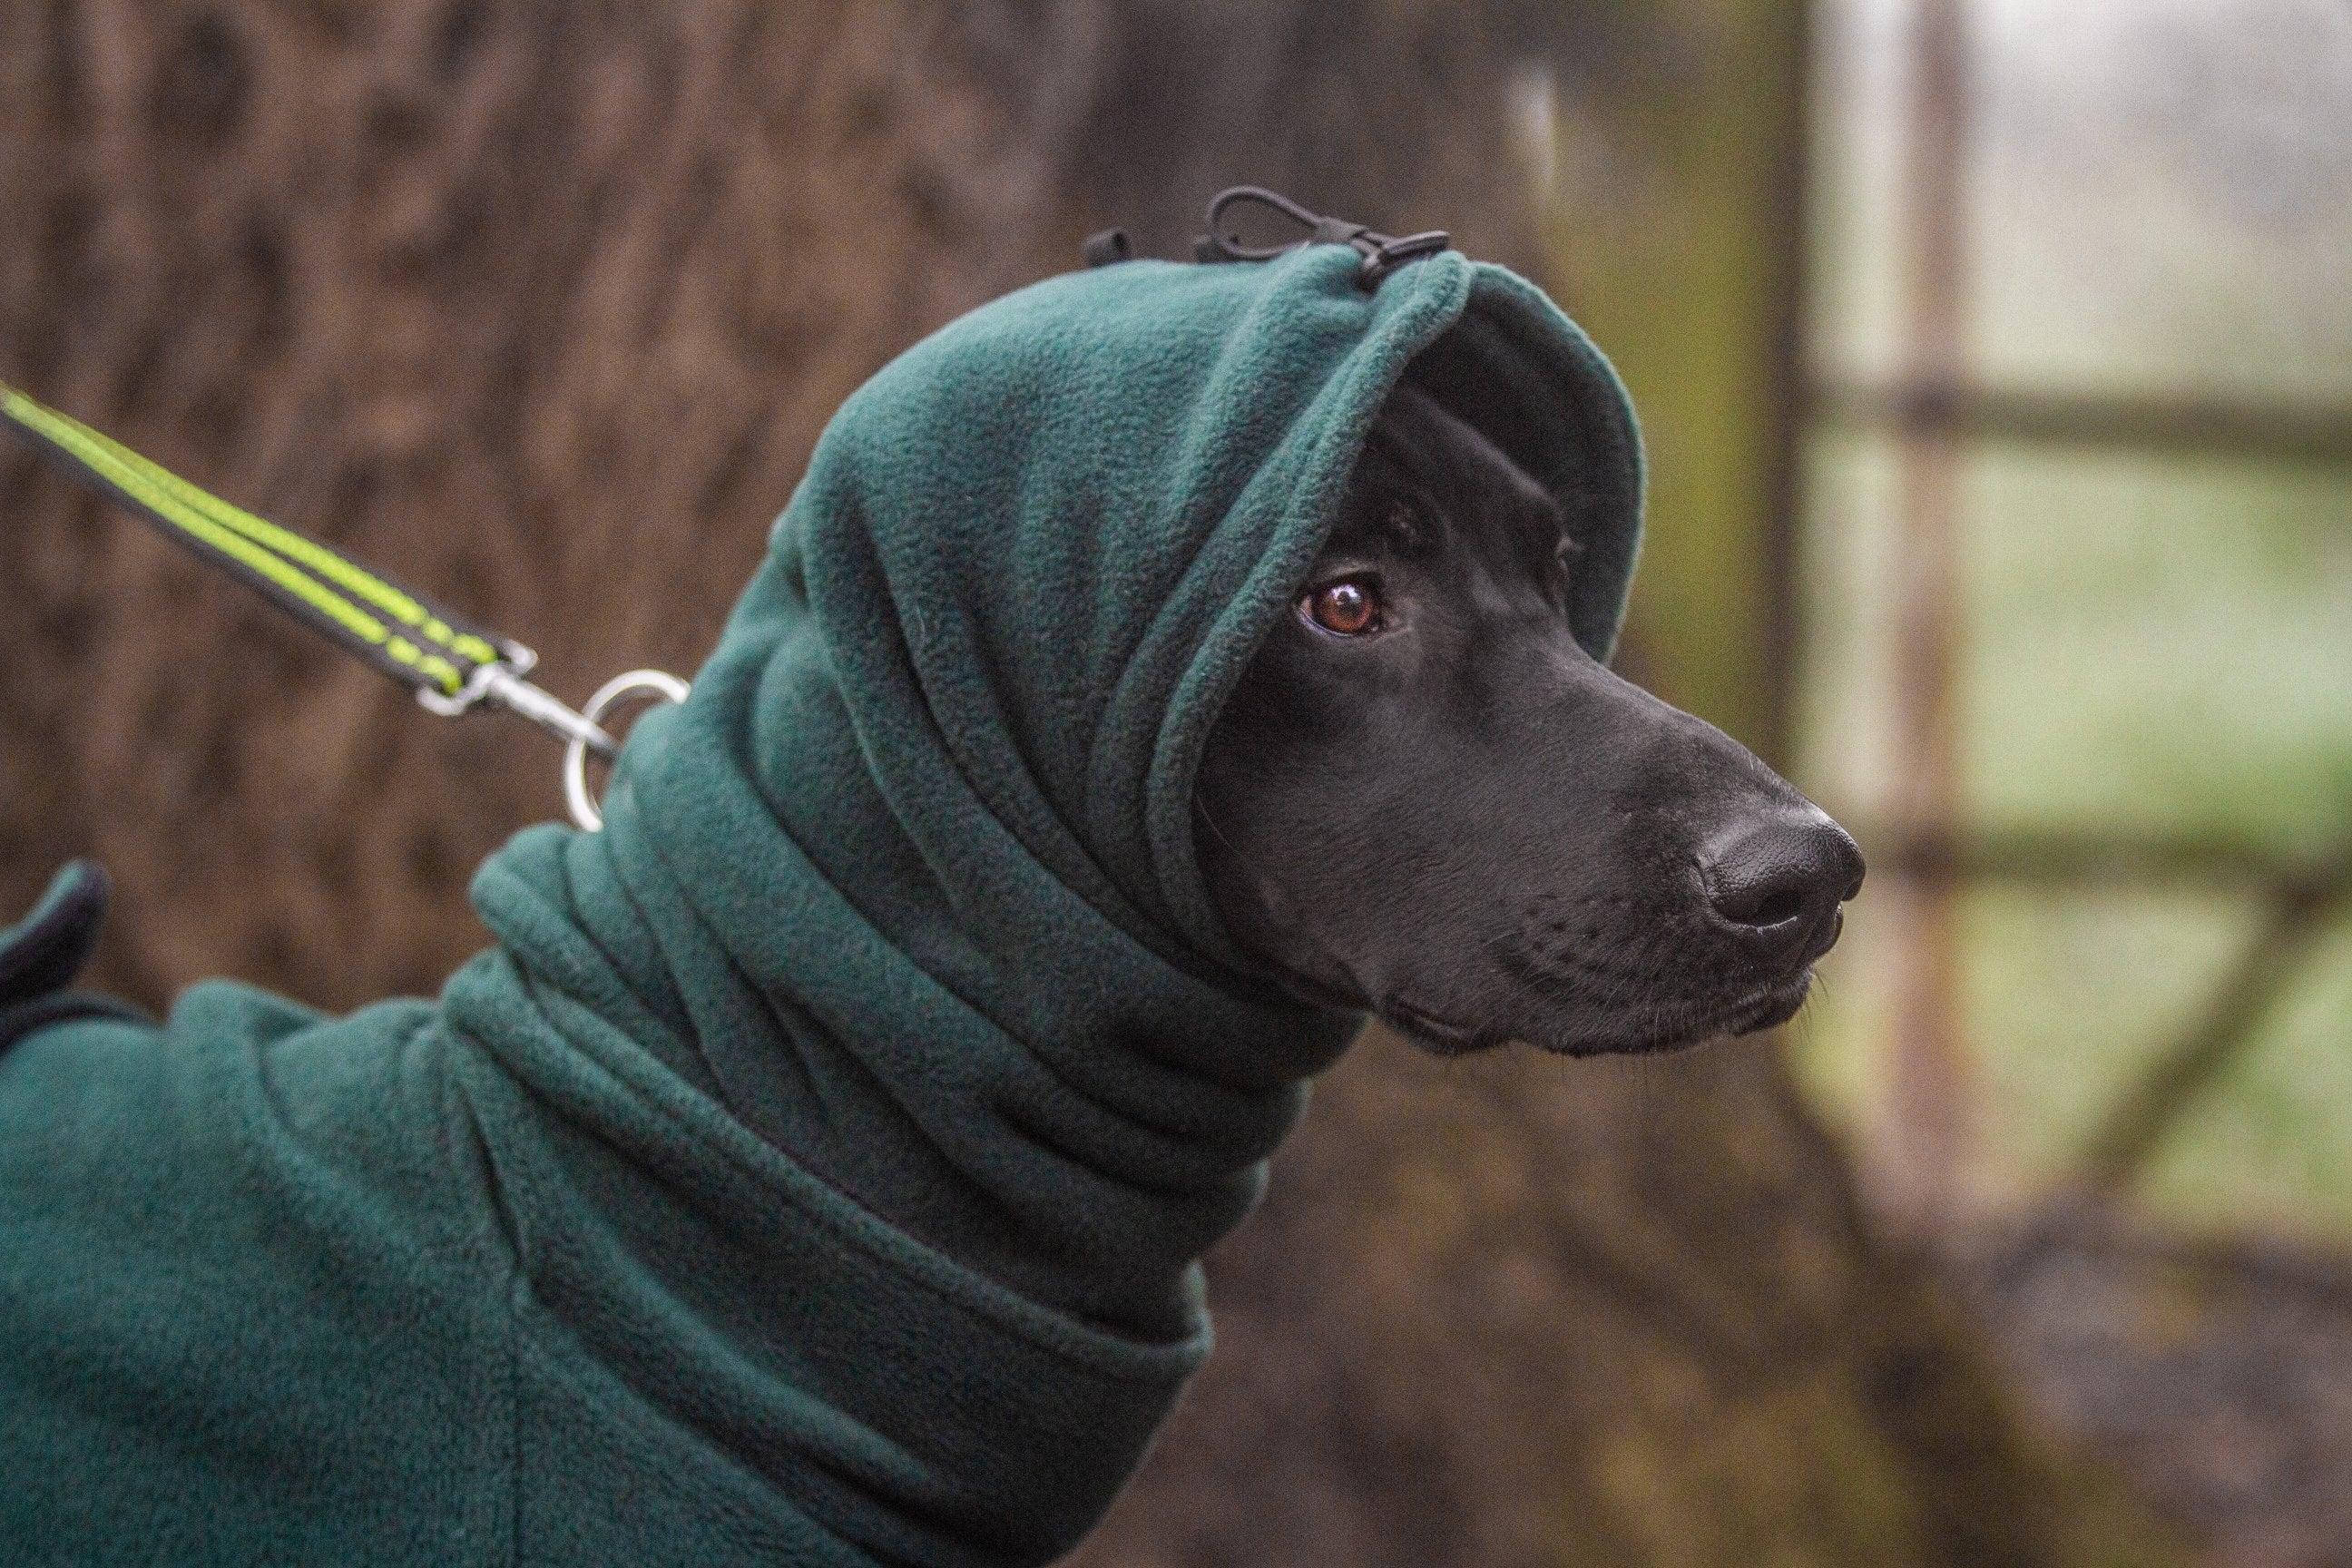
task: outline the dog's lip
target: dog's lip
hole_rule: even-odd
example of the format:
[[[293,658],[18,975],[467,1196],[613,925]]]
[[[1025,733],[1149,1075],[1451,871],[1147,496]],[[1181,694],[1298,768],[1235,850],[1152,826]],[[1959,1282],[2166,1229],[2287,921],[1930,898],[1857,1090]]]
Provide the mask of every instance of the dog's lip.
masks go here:
[[[1392,993],[1383,998],[1376,1011],[1381,1020],[1437,1048],[1451,1053],[1467,1052],[1496,1041],[1492,1032],[1464,1026],[1442,1017]]]

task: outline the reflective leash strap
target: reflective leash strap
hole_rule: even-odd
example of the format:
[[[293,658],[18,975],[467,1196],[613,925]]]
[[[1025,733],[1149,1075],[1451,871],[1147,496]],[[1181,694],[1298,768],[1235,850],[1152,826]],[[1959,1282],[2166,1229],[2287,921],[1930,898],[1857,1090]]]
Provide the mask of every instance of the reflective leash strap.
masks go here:
[[[679,701],[686,685],[659,671],[634,671],[609,683],[583,713],[521,678],[537,664],[532,649],[496,635],[406,589],[318,541],[236,507],[161,468],[99,432],[0,383],[0,420],[66,474],[116,500],[180,545],[244,583],[285,611],[412,690],[421,705],[439,716],[457,717],[484,704],[514,711],[566,742],[565,793],[575,821],[592,830],[602,822],[584,776],[587,755],[613,760],[619,745],[598,721],[620,698],[643,692]]]

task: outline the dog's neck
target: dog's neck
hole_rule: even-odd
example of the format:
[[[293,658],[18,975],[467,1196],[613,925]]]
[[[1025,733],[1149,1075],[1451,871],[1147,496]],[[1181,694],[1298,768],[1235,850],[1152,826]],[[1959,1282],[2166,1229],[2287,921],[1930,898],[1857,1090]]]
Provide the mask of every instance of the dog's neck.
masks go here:
[[[1266,1157],[1299,1115],[1306,1080],[1343,1049],[1355,1021],[1272,998],[1244,1000],[1158,954],[1029,856],[950,773],[897,786],[932,793],[923,801],[890,800],[821,659],[789,656],[706,669],[692,710],[633,763],[603,834],[569,838],[539,871],[613,968],[612,981],[662,1024],[641,1042],[662,1064],[762,1140],[886,1221],[980,1275],[1076,1319],[1151,1342],[1175,1342],[1201,1331],[1196,1258],[1244,1215],[1262,1189]],[[502,927],[499,900],[484,893],[485,917]]]

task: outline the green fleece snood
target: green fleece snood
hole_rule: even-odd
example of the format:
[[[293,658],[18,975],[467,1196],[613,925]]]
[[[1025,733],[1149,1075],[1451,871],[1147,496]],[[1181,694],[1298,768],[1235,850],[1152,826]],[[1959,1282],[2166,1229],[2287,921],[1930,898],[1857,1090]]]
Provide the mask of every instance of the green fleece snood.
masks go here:
[[[1263,265],[1127,264],[1046,281],[962,318],[892,363],[842,407],[688,702],[645,720],[626,745],[599,835],[534,827],[484,866],[474,894],[499,944],[454,976],[443,997],[325,1021],[234,986],[192,990],[163,1032],[101,1018],[40,1029],[0,1065],[0,1461],[45,1479],[0,1505],[0,1544],[119,1542],[127,1523],[191,1562],[348,1552],[352,1560],[1037,1563],[1066,1551],[1107,1508],[1209,1343],[1197,1260],[1256,1200],[1269,1154],[1360,1020],[1302,1006],[1255,975],[1220,931],[1192,854],[1191,786],[1218,708],[1307,571],[1382,398],[1408,375],[1481,427],[1558,496],[1582,549],[1571,622],[1596,655],[1612,639],[1638,537],[1640,467],[1631,413],[1604,361],[1546,299],[1510,273],[1444,253],[1360,290],[1352,250],[1319,245]]]

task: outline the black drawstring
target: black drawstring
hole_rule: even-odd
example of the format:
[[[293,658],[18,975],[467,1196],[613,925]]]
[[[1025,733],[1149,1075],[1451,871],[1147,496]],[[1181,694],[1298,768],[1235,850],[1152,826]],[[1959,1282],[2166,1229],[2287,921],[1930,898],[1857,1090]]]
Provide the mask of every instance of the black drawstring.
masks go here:
[[[1205,233],[1193,240],[1194,260],[1204,263],[1268,260],[1308,244],[1342,244],[1356,249],[1361,258],[1356,279],[1360,287],[1372,291],[1398,267],[1450,247],[1450,236],[1445,231],[1434,230],[1391,237],[1343,219],[1315,214],[1292,199],[1262,187],[1243,184],[1222,191],[1208,205]],[[1230,206],[1250,202],[1271,209],[1308,231],[1303,238],[1277,246],[1251,247],[1241,244],[1238,234],[1221,232],[1221,221]],[[1128,236],[1120,229],[1108,229],[1087,239],[1084,249],[1087,265],[1099,268],[1129,259],[1133,253]]]
[[[1195,259],[1202,262],[1265,260],[1310,244],[1347,244],[1362,257],[1358,274],[1360,286],[1373,290],[1397,267],[1450,247],[1450,235],[1444,231],[1431,230],[1402,237],[1391,237],[1340,218],[1315,214],[1293,200],[1263,187],[1244,185],[1223,190],[1208,205],[1205,233],[1194,240]],[[1238,235],[1221,232],[1221,220],[1230,207],[1248,202],[1274,210],[1309,231],[1303,239],[1276,247],[1247,247],[1240,244]]]

